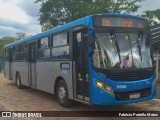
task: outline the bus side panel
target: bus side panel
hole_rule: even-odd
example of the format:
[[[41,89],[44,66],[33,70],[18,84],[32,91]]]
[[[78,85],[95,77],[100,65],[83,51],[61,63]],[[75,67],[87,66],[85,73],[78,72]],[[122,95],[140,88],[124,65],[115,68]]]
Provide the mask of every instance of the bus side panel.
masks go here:
[[[13,62],[13,78],[14,82],[16,82],[15,77],[16,79],[16,73],[19,72],[20,73],[21,81],[22,84],[28,86],[28,63],[26,62]]]
[[[4,68],[5,72],[5,78],[9,79],[9,62],[5,61],[5,70]]]
[[[58,76],[60,76],[64,79],[66,83],[68,88],[69,98],[73,99],[73,93],[72,76],[72,62],[70,61],[52,61],[48,62],[37,62],[37,75],[38,73],[37,80],[37,89],[39,89],[50,93],[54,93],[54,87],[55,81]],[[65,68],[61,68],[62,65],[69,67],[67,69]]]
[[[49,70],[50,62],[46,61],[47,62],[41,61],[40,62],[36,62],[36,66],[37,76],[37,89],[51,93],[52,93],[53,86],[51,85],[53,85],[53,81],[51,81],[51,75]],[[49,84],[49,86],[46,85]]]

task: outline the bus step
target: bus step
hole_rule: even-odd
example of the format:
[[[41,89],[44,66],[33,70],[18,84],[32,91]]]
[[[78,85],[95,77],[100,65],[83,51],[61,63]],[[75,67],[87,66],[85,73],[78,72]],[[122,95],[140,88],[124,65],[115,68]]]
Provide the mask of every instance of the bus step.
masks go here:
[[[28,86],[33,89],[37,89],[37,87],[33,86]]]
[[[90,105],[90,103],[86,101],[75,98],[74,100],[81,103],[88,105]]]
[[[77,95],[77,98],[82,100],[89,101],[89,97],[80,95]]]

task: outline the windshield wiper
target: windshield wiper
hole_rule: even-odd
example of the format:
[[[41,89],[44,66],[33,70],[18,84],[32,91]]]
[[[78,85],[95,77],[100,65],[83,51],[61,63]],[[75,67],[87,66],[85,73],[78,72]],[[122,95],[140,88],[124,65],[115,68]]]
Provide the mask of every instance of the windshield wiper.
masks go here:
[[[112,40],[112,35],[114,37],[113,40],[116,47],[119,58],[119,61],[121,59],[120,54],[120,50],[119,45],[117,41],[117,37],[115,33],[116,32],[111,31],[113,32],[110,32],[111,38]]]
[[[137,44],[138,52],[141,60],[142,62],[142,58],[141,47],[139,42],[139,38],[140,40],[141,38],[142,33],[140,33],[142,32],[138,33],[138,36],[136,40]]]

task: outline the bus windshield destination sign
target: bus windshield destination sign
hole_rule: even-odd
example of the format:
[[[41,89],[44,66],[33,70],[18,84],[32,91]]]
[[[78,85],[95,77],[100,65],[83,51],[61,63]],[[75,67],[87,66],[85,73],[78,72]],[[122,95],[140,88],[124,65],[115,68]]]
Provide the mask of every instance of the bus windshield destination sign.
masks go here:
[[[96,16],[95,19],[95,26],[99,26],[110,27],[121,27],[132,28],[130,27],[135,28],[144,28],[148,26],[146,24],[145,21],[138,19],[133,18],[121,17],[116,17],[116,20],[115,17],[108,17]]]

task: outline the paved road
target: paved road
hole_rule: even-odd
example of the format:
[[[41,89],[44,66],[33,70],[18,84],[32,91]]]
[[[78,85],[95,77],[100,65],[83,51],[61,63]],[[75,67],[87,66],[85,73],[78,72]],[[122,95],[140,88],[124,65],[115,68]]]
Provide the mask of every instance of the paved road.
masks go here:
[[[18,89],[15,84],[8,80],[5,80],[2,74],[0,74],[0,111],[4,110],[23,111],[138,111],[160,111],[160,104],[152,102],[148,102],[136,103],[126,105],[112,106],[103,107],[93,106],[89,106],[78,103],[74,103],[76,104],[72,107],[70,108],[64,108],[59,105],[56,100],[54,96],[54,95],[44,92],[29,88],[25,89]],[[128,118],[129,117],[117,118],[106,118],[102,117],[99,119],[104,119],[104,120],[108,119],[115,120],[126,120],[130,119],[131,120],[135,120],[135,119],[134,117]],[[72,119],[77,120],[83,119],[84,120],[97,120],[97,118],[92,118],[94,117],[89,118],[89,117],[78,118],[72,117],[73,118],[64,117],[68,120]],[[144,118],[140,117],[142,118],[135,118],[137,119],[144,120],[150,120],[152,119],[157,120],[159,119],[160,120],[160,116],[159,118]],[[65,119],[64,118],[54,118],[55,119],[57,120],[61,119]],[[25,120],[27,119],[30,120],[30,118],[25,118]],[[53,118],[48,118],[46,119],[53,119]],[[45,120],[46,118],[45,118],[41,118]],[[9,120],[11,119],[12,120],[11,117]]]

